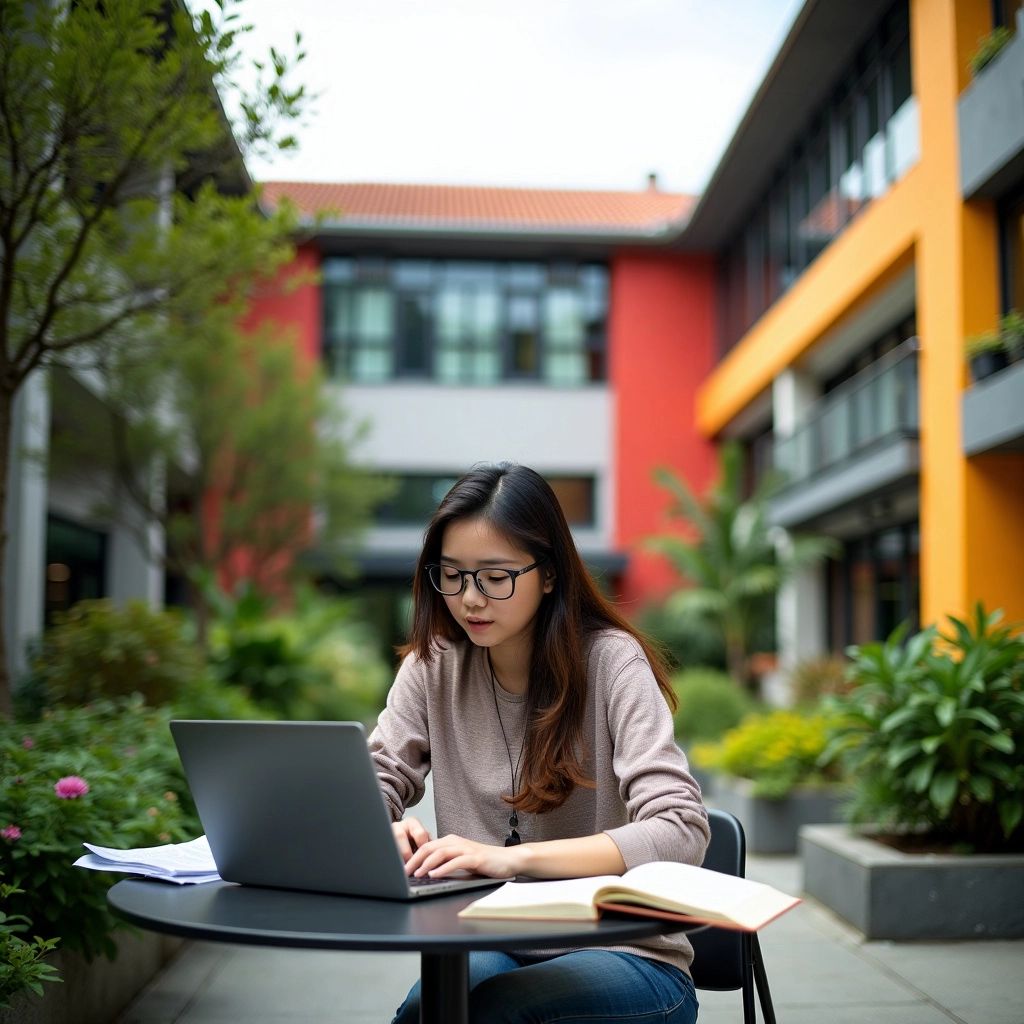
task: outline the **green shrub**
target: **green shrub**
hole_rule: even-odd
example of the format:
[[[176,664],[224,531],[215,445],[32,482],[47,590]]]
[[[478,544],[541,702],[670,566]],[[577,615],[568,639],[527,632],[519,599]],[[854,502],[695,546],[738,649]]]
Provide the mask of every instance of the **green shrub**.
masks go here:
[[[838,771],[833,767],[822,767],[819,762],[828,741],[830,720],[824,713],[805,714],[790,710],[777,710],[746,717],[741,724],[725,733],[717,743],[702,743],[694,746],[691,752],[696,765],[753,781],[755,795],[780,798],[799,786],[817,786],[830,784],[838,781]]]
[[[8,914],[6,909],[10,897],[23,894],[23,890],[0,881],[0,1009],[10,1007],[12,998],[22,992],[28,991],[40,996],[43,994],[43,982],[61,982],[55,967],[45,962],[47,955],[55,949],[59,940],[54,938],[46,939],[34,935],[30,941],[22,937],[28,934],[33,922],[22,914]],[[6,825],[5,830],[8,834],[1,841],[10,841],[17,830]]]
[[[886,641],[852,648],[852,691],[831,701],[841,717],[824,758],[839,760],[855,784],[851,819],[900,830],[919,830],[944,841],[968,845],[977,850],[1024,849],[1024,637],[1018,628],[1000,626],[1001,612],[987,613],[979,602],[969,623],[951,616],[952,631],[942,635],[933,625],[906,640],[906,626],[898,627]]]
[[[849,663],[845,658],[833,656],[824,656],[804,660],[795,665],[790,674],[790,691],[794,701],[798,706],[812,707],[818,704],[824,697],[847,692],[851,685],[848,676]]]
[[[204,668],[201,654],[189,635],[184,619],[177,612],[153,610],[142,601],[127,602],[122,608],[109,599],[81,601],[56,617],[54,625],[45,633],[32,661],[29,689],[39,694],[39,703],[45,706],[61,703],[80,705],[99,698],[114,698],[138,693],[151,705],[168,703],[186,694],[202,677]]]
[[[678,701],[678,707],[674,716],[676,735],[685,742],[716,739],[739,722],[755,708],[754,700],[726,673],[712,669],[693,668],[677,674],[672,678],[672,685]]]
[[[637,625],[667,652],[674,665],[679,669],[695,667],[725,668],[724,645],[720,630],[714,625],[698,621],[694,616],[683,616],[669,610],[665,605],[650,605],[637,618]]]
[[[138,697],[96,703],[82,708],[58,707],[36,722],[1,721],[0,733],[0,872],[14,887],[7,897],[7,913],[31,920],[39,935],[60,939],[61,947],[78,951],[88,958],[116,953],[110,932],[120,926],[107,909],[105,894],[112,881],[109,875],[73,867],[86,841],[113,847],[131,848],[192,839],[202,831],[185,796],[178,758],[168,728],[170,708],[150,709]]]
[[[249,590],[233,601],[220,599],[217,618],[210,632],[210,665],[217,679],[230,686],[240,688],[253,700],[277,717],[292,719],[372,721],[382,706],[392,673],[379,654],[376,642],[367,625],[357,619],[353,604],[307,592],[301,594],[293,612],[273,615],[268,600]]]

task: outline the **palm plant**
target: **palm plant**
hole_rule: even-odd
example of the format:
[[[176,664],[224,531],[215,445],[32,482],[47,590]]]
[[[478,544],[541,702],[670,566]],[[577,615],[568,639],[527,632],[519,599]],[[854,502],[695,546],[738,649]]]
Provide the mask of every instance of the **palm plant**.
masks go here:
[[[744,496],[742,451],[736,443],[726,443],[720,451],[720,477],[703,499],[697,496],[685,480],[667,468],[658,469],[654,479],[672,495],[671,514],[686,521],[696,536],[662,535],[650,539],[648,546],[666,556],[689,585],[672,594],[667,603],[670,613],[685,617],[695,617],[720,631],[725,647],[727,668],[734,678],[749,683],[748,660],[757,640],[774,629],[774,596],[791,575],[833,553],[834,542],[827,538],[794,534],[769,522],[767,504],[782,482],[778,477],[767,473],[749,496]]]

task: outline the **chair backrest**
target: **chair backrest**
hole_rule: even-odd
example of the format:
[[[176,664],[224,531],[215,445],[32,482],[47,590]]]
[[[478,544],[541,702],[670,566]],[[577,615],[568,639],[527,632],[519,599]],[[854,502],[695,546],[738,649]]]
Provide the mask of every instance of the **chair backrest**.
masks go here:
[[[742,932],[717,928],[709,928],[689,936],[695,955],[691,968],[691,974],[697,989],[728,991],[742,988],[745,981],[745,936]],[[710,841],[703,863],[704,867],[724,873],[743,877],[745,873],[745,837],[741,824],[731,813],[708,807],[708,816],[710,827]]]

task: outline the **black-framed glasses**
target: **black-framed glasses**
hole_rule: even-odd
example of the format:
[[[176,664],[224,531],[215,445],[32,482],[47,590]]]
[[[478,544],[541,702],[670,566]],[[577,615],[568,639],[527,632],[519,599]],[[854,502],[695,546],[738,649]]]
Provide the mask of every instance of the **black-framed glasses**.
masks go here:
[[[426,571],[433,587],[444,596],[456,596],[464,590],[467,578],[471,577],[477,590],[489,599],[504,600],[511,598],[514,594],[516,579],[520,576],[531,571],[543,563],[541,559],[521,569],[486,568],[475,570],[462,570],[449,565],[433,564],[426,566]]]

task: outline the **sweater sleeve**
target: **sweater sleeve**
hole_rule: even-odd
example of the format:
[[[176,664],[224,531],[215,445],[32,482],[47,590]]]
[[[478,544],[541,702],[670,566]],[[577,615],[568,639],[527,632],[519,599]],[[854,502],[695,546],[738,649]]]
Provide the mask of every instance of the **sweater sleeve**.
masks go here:
[[[629,823],[606,831],[620,849],[627,868],[659,859],[700,865],[711,834],[699,787],[689,772],[687,760],[675,741],[671,713],[647,660],[637,650],[615,674],[608,688],[607,705],[608,725],[614,749],[613,764],[622,799],[627,807]]]
[[[399,821],[407,807],[417,804],[424,794],[426,776],[430,768],[430,737],[423,665],[411,654],[401,664],[375,728],[369,738],[369,747],[381,791],[393,821]]]

